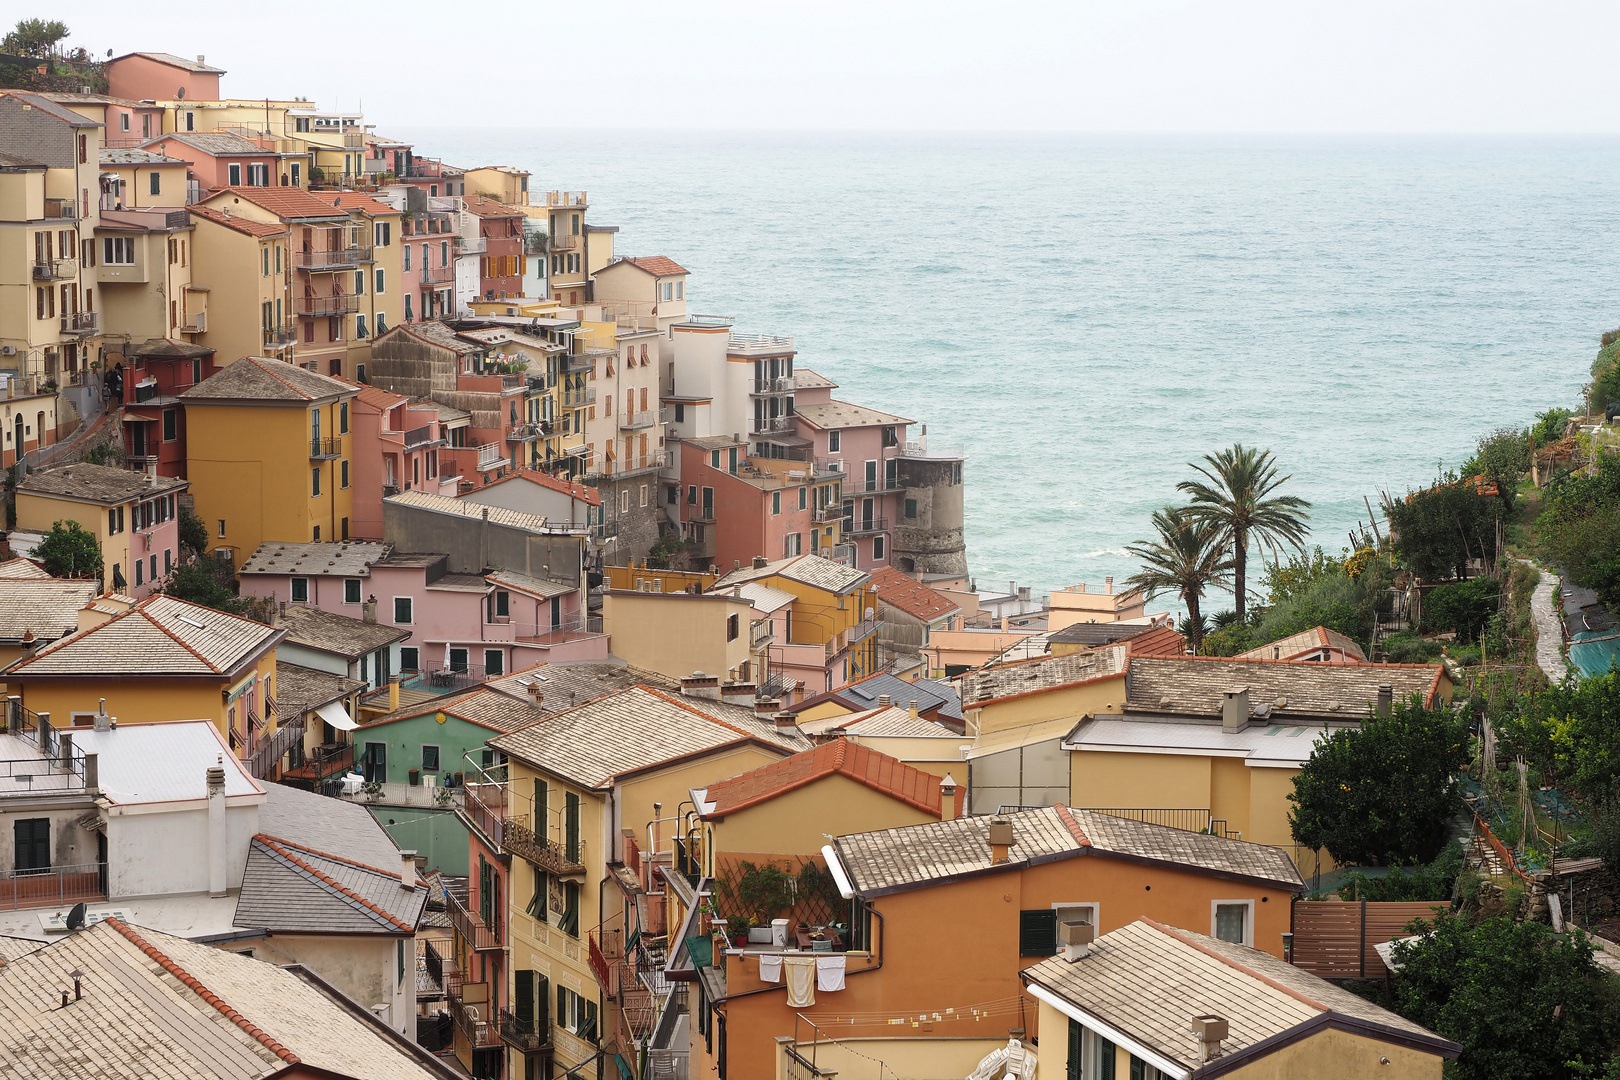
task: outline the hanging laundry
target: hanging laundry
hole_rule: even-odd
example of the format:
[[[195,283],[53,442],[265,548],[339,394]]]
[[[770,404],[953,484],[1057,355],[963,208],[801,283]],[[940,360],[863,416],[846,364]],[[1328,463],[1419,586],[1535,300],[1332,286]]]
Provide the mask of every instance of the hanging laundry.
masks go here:
[[[824,992],[841,991],[845,986],[846,954],[835,954],[830,956],[816,956],[817,989]]]
[[[783,963],[784,980],[787,988],[787,1003],[790,1007],[799,1008],[815,1005],[815,990],[816,968],[815,959],[808,956],[784,958]]]
[[[773,983],[780,983],[782,974],[782,955],[760,955],[759,960],[759,975],[762,982]]]

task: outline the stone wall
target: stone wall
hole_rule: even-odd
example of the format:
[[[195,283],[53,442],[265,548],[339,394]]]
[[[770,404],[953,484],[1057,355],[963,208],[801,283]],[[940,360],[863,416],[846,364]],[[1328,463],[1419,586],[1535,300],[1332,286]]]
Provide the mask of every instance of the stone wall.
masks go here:
[[[897,506],[893,525],[890,564],[905,573],[966,575],[967,571],[965,554],[963,462],[959,459],[903,457],[897,459],[897,476],[904,490]],[[916,518],[908,518],[905,514],[906,500],[916,501]]]

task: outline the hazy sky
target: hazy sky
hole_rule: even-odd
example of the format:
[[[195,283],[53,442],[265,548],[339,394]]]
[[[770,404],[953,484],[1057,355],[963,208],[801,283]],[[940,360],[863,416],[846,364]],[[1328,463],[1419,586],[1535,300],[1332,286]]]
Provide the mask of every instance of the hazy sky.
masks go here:
[[[1620,37],[1620,3],[1381,2],[1336,4],[1242,0],[1179,2],[750,2],[715,0],[484,5],[400,0],[383,6],[288,0],[271,5],[214,4],[153,19],[152,9],[109,0],[87,0],[36,12],[64,18],[74,31],[70,43],[96,51],[167,50],[225,67],[226,96],[311,97],[326,106],[363,107],[377,127],[439,125],[617,128],[862,129],[1231,132],[1615,132],[1617,80],[1610,50]]]

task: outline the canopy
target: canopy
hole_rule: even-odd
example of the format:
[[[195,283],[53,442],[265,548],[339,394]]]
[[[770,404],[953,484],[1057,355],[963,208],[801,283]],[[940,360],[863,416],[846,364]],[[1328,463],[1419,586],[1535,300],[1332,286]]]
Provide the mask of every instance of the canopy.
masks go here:
[[[318,716],[337,730],[348,731],[354,730],[359,726],[349,715],[341,702],[335,701],[321,706],[316,710]]]

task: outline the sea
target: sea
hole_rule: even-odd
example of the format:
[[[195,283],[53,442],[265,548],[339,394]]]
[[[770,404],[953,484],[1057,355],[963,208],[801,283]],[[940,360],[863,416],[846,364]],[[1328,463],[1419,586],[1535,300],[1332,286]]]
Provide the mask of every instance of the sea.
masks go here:
[[[1291,492],[1311,500],[1312,543],[1337,554],[1383,493],[1401,494],[1465,463],[1481,433],[1526,423],[1548,406],[1576,407],[1602,332],[1620,324],[1620,139],[1571,137],[1177,136],[565,131],[390,129],[425,154],[465,167],[506,162],[532,171],[531,188],[587,190],[591,223],[616,226],[619,255],[668,255],[690,270],[688,311],[735,316],[737,332],[793,336],[798,364],[837,381],[836,396],[925,423],[931,444],[965,449],[967,563],[981,591],[1028,585],[1036,592],[1136,572],[1125,545],[1148,538],[1151,511],[1179,500],[1176,485],[1204,455],[1235,443],[1270,449]]]

